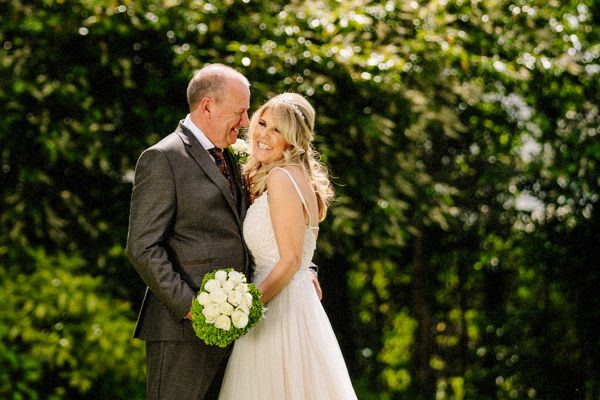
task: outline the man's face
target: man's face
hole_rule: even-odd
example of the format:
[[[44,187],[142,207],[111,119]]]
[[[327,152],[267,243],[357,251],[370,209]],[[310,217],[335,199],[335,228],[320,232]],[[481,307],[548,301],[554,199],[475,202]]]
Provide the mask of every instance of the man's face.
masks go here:
[[[216,147],[224,148],[236,142],[240,128],[246,128],[249,124],[249,119],[248,115],[250,96],[249,88],[242,82],[235,80],[230,80],[224,92],[221,96],[220,101],[212,101],[210,112],[210,129],[205,133]]]

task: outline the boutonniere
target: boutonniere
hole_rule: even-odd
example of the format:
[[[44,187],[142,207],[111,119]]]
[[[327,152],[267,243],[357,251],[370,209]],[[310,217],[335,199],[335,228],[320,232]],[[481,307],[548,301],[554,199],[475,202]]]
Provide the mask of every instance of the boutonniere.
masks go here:
[[[231,145],[227,148],[230,153],[232,157],[234,162],[239,164],[243,164],[246,162],[249,155],[247,143],[242,139],[238,138],[235,143]]]

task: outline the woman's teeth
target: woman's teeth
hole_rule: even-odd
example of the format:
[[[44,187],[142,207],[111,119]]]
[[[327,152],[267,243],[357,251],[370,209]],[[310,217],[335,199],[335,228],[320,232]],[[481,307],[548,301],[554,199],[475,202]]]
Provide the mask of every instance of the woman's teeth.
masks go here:
[[[273,148],[261,142],[259,142],[258,145],[259,148],[263,150],[270,150]]]

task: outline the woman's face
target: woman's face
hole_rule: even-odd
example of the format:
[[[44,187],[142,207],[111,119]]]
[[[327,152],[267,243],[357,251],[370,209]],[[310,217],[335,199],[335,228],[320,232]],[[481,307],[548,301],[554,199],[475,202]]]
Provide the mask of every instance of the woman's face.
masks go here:
[[[263,113],[259,120],[257,125],[252,135],[253,148],[252,150],[254,158],[261,163],[266,164],[282,160],[284,157],[284,151],[290,146],[279,132],[275,124],[271,111],[268,107]]]

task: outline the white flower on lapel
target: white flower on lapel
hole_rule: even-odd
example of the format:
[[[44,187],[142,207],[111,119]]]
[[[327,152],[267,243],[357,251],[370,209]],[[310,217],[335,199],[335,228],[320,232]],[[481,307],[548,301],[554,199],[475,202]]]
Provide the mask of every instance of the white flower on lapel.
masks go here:
[[[246,142],[242,139],[238,138],[235,143],[229,146],[228,149],[235,163],[244,164],[249,156],[249,148]]]

